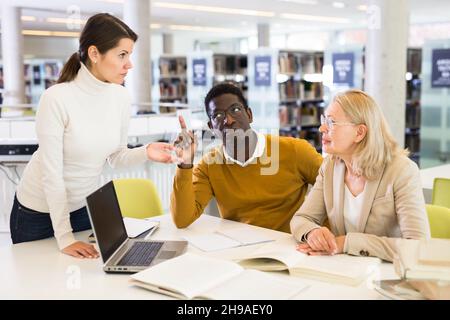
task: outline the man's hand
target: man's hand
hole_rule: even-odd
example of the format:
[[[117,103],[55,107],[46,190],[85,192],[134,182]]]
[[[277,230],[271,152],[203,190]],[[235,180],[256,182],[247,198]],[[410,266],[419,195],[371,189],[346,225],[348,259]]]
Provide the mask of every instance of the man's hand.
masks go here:
[[[180,163],[178,166],[181,168],[192,168],[196,149],[197,143],[196,139],[192,131],[188,131],[186,125],[184,118],[180,114],[179,121],[181,129],[181,132],[174,143],[175,150],[178,158],[180,159]]]

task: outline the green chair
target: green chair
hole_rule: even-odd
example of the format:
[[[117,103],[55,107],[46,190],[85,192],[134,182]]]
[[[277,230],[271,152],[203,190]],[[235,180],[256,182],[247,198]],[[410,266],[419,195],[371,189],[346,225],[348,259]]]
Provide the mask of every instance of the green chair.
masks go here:
[[[450,239],[450,209],[445,207],[434,205],[427,204],[426,207],[427,212],[430,226],[431,236],[433,238],[445,238]]]
[[[448,208],[450,208],[450,179],[446,178],[435,178],[434,181],[433,185],[432,200],[432,204],[435,205],[442,206]]]
[[[122,215],[125,217],[137,218],[141,219],[161,215],[164,213],[160,199],[155,186],[151,180],[145,179],[117,179],[113,181]]]

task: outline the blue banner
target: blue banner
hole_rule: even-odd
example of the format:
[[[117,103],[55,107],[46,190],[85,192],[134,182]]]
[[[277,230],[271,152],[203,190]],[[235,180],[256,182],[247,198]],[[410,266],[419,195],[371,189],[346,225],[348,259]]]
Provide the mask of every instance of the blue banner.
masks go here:
[[[345,53],[332,53],[333,77],[333,84],[342,85],[346,85],[349,87],[354,87],[354,53],[350,52]]]
[[[450,49],[433,49],[432,52],[432,70],[431,87],[436,88],[441,88],[450,87]]]
[[[196,86],[206,86],[206,59],[193,59],[193,85]]]
[[[255,86],[270,86],[271,84],[271,56],[256,56],[255,59]]]

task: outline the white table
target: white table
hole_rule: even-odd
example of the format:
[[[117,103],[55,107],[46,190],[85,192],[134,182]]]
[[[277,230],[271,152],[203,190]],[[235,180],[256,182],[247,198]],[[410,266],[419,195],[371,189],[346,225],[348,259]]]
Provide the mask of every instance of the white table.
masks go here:
[[[432,194],[434,179],[438,177],[446,178],[450,178],[450,164],[445,164],[447,165],[443,165],[429,168],[420,170],[421,179],[422,181],[422,185],[426,203],[431,203],[432,198]]]
[[[60,253],[57,249],[55,240],[52,238],[44,240],[13,245],[8,243],[0,247],[0,300],[5,299],[170,299],[172,298],[130,285],[128,274],[107,274],[103,272],[101,259],[77,259]],[[286,273],[271,273],[278,277],[287,278],[291,281],[309,285],[308,288],[299,293],[296,299],[383,299],[371,286],[371,279],[397,279],[391,263],[381,263],[379,272],[375,272],[373,277],[358,287],[333,284],[290,276]],[[152,239],[169,240],[179,240],[185,235],[207,233],[225,229],[245,226],[252,229],[257,227],[209,216],[204,214],[199,219],[186,229],[177,229],[173,224],[169,215],[160,216],[154,219],[161,221],[160,229],[152,235]],[[244,253],[252,251],[263,244],[249,246],[212,252],[206,255],[231,259]],[[271,230],[259,228],[278,241],[282,241],[291,235]],[[90,231],[75,234],[78,239],[86,241]],[[205,254],[190,245],[187,251]]]

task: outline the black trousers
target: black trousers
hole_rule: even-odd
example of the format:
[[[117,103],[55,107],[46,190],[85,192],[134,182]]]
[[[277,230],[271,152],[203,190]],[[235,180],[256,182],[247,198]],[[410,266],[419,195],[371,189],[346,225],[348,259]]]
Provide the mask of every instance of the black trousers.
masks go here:
[[[49,212],[48,213],[43,213],[28,208],[24,206],[18,201],[16,196],[15,196],[10,218],[10,225],[11,237],[13,244],[43,239],[55,236]],[[91,228],[86,206],[70,213],[70,220],[73,232],[83,231]]]

